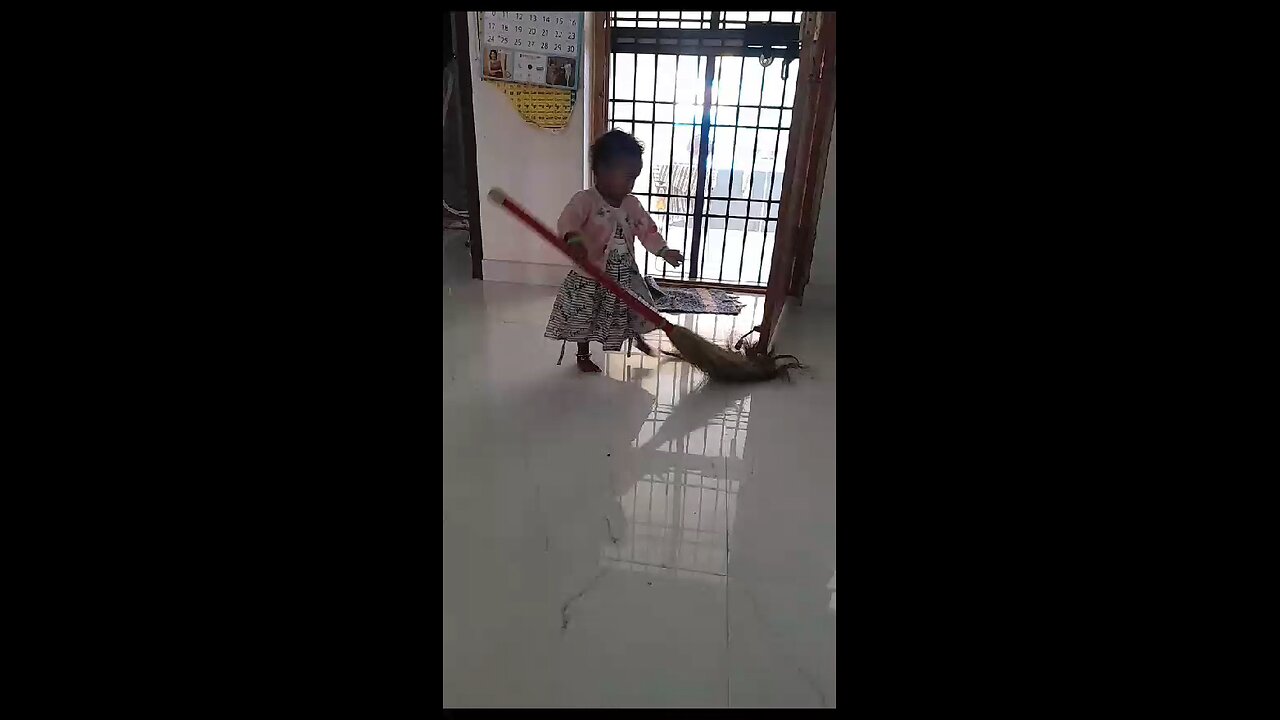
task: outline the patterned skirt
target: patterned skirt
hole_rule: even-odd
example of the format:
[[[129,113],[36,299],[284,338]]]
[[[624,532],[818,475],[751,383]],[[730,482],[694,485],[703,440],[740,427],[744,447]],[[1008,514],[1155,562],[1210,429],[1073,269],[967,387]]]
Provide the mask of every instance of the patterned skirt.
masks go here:
[[[589,276],[580,274],[575,268],[565,279],[557,296],[548,321],[544,337],[571,342],[600,342],[605,351],[619,351],[626,339],[653,331],[657,326],[632,312],[628,306]],[[654,304],[637,267],[632,253],[624,249],[610,249],[604,272],[650,307]]]

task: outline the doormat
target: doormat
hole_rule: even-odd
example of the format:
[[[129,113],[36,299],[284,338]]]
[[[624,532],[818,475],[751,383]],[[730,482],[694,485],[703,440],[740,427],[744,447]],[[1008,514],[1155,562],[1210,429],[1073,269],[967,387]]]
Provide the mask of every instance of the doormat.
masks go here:
[[[716,314],[737,315],[745,305],[738,301],[737,297],[724,290],[703,288],[659,286],[652,277],[645,277],[646,282],[654,301],[654,307],[661,312],[701,314]]]

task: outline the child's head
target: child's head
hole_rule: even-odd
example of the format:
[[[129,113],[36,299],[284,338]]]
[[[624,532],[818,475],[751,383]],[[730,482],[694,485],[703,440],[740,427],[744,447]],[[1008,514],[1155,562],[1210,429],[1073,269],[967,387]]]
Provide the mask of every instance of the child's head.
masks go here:
[[[495,61],[499,58],[498,57],[496,50],[490,50],[489,53],[489,58],[491,61]]]
[[[615,198],[620,198],[629,195],[643,167],[643,145],[631,135],[620,130],[615,129],[603,135],[590,147],[590,161],[597,187],[604,196]]]

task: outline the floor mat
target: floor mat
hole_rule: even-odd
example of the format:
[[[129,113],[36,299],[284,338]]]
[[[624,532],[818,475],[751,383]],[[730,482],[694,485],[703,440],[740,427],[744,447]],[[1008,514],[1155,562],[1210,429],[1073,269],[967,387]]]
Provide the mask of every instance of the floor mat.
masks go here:
[[[737,315],[745,305],[738,301],[737,297],[725,290],[687,287],[659,286],[652,277],[646,277],[646,283],[649,287],[654,300],[655,308],[662,312],[702,314],[716,314]]]

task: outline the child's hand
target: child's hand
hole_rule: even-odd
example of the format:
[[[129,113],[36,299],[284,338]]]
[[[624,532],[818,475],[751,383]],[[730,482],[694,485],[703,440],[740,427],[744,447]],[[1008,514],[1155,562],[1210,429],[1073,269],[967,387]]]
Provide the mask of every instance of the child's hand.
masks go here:
[[[682,265],[684,258],[683,254],[678,250],[667,248],[662,255],[663,259],[670,265],[674,267],[678,267]]]
[[[580,234],[574,233],[569,233],[565,239],[568,245],[569,253],[574,262],[580,265],[585,265],[587,258],[587,250]]]

